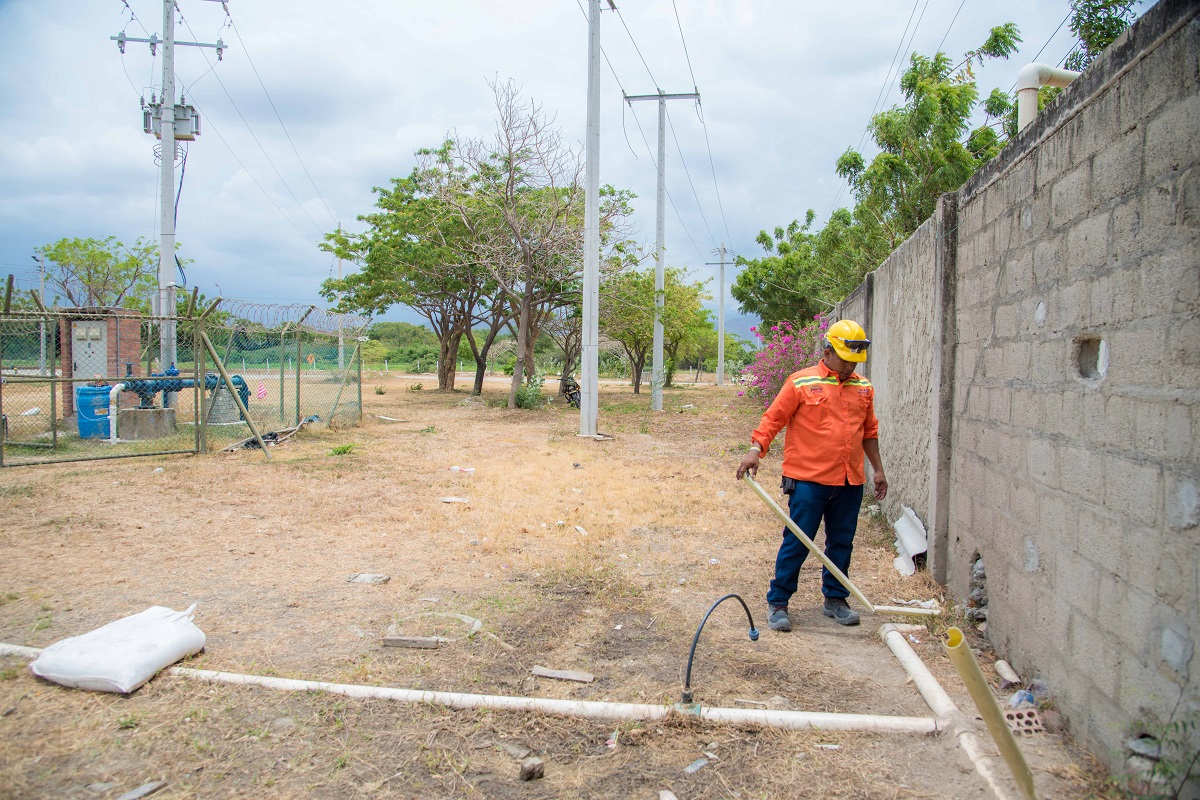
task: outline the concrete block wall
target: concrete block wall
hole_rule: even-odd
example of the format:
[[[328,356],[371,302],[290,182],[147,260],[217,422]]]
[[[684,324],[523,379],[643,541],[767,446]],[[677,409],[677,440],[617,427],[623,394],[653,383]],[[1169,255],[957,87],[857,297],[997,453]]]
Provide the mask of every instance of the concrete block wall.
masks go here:
[[[1022,674],[1043,676],[1077,738],[1116,768],[1123,766],[1125,738],[1180,713],[1200,713],[1200,660],[1195,653],[1200,632],[1200,170],[1200,21],[1194,1],[1161,0],[995,158],[956,193],[837,310],[865,321],[873,341],[868,375],[877,386],[883,449],[896,503],[912,506],[931,532],[930,564],[957,600],[965,599],[973,559],[984,557],[989,591],[989,638]]]
[[[835,309],[836,318],[851,318],[863,325],[873,342],[867,362],[859,369],[876,387],[876,411],[881,420],[887,420],[887,431],[881,430],[881,453],[891,486],[905,488],[903,492],[891,493],[881,506],[890,520],[901,516],[901,504],[912,506],[922,519],[928,519],[930,482],[929,453],[934,405],[934,361],[938,310],[936,298],[935,220],[931,219],[891,254],[860,288]]]

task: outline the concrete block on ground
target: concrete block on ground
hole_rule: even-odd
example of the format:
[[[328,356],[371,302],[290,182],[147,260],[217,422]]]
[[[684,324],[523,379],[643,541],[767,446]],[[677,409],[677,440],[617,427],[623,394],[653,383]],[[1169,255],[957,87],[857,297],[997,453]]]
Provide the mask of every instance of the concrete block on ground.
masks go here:
[[[176,408],[123,408],[118,411],[118,437],[123,440],[148,440],[168,437],[176,434]]]

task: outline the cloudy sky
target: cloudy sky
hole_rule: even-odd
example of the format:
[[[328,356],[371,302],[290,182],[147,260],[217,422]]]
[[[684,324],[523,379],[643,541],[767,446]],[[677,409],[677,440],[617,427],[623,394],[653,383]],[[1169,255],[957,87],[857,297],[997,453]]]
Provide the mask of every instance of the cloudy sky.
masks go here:
[[[187,282],[207,294],[275,303],[318,302],[317,288],[337,267],[315,244],[339,223],[351,231],[373,204],[372,188],[411,171],[414,149],[438,144],[446,134],[489,135],[494,117],[488,79],[511,79],[552,112],[569,140],[583,141],[586,112],[586,18],[577,0],[325,0],[229,0],[230,21],[219,2],[177,0],[183,18],[175,37],[230,45],[219,64],[209,50],[178,47],[175,72],[203,116],[201,137],[190,145],[176,234],[188,258]],[[732,253],[755,256],[755,234],[815,210],[820,223],[849,198],[833,167],[839,153],[860,141],[873,108],[898,102],[893,57],[941,48],[955,57],[982,42],[991,26],[1012,20],[1025,40],[1017,57],[979,70],[981,94],[1012,85],[1018,68],[1032,59],[1057,64],[1075,44],[1066,24],[1068,0],[916,0],[854,0],[842,3],[759,0],[618,0],[619,14],[603,14],[602,43],[613,71],[602,69],[601,180],[636,192],[636,236],[652,243],[655,229],[655,103],[626,107],[621,94],[701,91],[703,120],[687,100],[669,103],[666,243],[669,262],[715,282],[714,249],[723,241]],[[159,213],[152,136],[143,133],[138,99],[160,90],[162,62],[144,45],[129,44],[123,57],[109,36],[162,34],[162,2],[151,0],[0,0],[0,272],[15,274],[22,289],[37,285],[33,249],[64,237],[157,238]],[[383,318],[420,321],[399,308]],[[730,330],[746,334],[747,320],[730,320]]]

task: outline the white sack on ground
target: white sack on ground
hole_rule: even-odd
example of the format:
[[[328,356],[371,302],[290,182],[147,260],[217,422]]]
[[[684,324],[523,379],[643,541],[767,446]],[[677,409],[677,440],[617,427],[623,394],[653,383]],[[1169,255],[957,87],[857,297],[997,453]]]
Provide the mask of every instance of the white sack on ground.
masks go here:
[[[30,667],[36,675],[64,686],[100,691],[130,693],[146,682],[160,670],[204,648],[206,635],[191,622],[197,605],[193,604],[186,611],[178,612],[166,607],[154,606],[142,612],[110,623],[90,632],[61,640],[44,649]]]
[[[923,525],[912,509],[906,506],[902,506],[903,514],[893,525],[897,535],[896,548],[899,555],[894,561],[895,568],[904,576],[909,576],[915,573],[913,557],[927,551],[927,535]]]

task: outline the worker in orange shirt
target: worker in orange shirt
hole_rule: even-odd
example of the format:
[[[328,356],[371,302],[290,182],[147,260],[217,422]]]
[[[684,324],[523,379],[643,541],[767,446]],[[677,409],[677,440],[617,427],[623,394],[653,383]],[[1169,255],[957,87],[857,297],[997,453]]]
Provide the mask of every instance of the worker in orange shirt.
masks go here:
[[[824,519],[826,545],[825,554],[844,574],[848,573],[865,480],[864,455],[872,463],[875,500],[884,499],[888,486],[878,446],[878,421],[874,412],[874,389],[868,380],[854,371],[854,364],[866,361],[869,342],[861,326],[851,320],[840,320],[828,328],[822,359],[815,365],[791,374],[752,434],[752,447],[739,464],[736,475],[740,481],[747,472],[756,476],[761,457],[766,455],[775,436],[786,426],[782,468],[784,490],[789,496],[789,516],[810,539],[814,539],[819,525]],[[770,629],[787,632],[792,628],[787,603],[796,590],[799,573],[809,551],[792,532],[785,527],[767,597]],[[857,625],[860,616],[847,605],[848,591],[827,569],[823,569],[822,591],[824,598],[823,613],[843,625]]]

